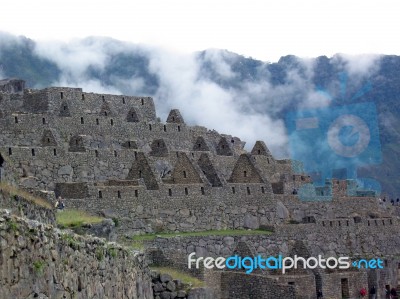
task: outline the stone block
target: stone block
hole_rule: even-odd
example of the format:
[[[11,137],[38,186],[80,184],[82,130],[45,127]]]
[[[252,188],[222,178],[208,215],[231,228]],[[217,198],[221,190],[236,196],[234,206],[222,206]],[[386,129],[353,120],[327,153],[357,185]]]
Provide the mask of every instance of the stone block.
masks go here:
[[[223,242],[228,246],[230,246],[234,244],[235,243],[235,239],[232,237],[228,236],[223,238]]]
[[[170,292],[174,292],[176,290],[176,286],[174,282],[172,281],[168,281],[167,285],[166,286],[167,290],[172,291]]]
[[[260,226],[258,217],[254,216],[250,214],[246,214],[244,218],[244,222],[243,227],[247,229],[258,229],[259,227]]]
[[[171,281],[172,281],[172,279],[171,275],[164,273],[162,274],[160,274],[160,281],[164,283]]]

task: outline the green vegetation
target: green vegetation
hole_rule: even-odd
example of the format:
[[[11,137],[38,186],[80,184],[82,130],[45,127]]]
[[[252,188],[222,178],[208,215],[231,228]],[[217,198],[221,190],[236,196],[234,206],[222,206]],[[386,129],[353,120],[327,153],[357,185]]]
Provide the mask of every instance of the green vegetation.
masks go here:
[[[119,227],[120,223],[119,219],[115,217],[113,218],[112,219],[114,223],[115,227]]]
[[[206,284],[204,282],[188,274],[172,268],[166,267],[155,267],[151,266],[150,268],[153,270],[160,272],[162,274],[168,274],[172,276],[175,279],[181,280],[184,284],[188,285],[191,287],[202,287]]]
[[[1,181],[0,186],[0,192],[2,192],[5,196],[9,196],[15,199],[18,197],[24,198],[24,199],[42,207],[49,208],[47,209],[51,209],[53,208],[51,204],[49,202],[42,198],[34,196],[28,192],[21,190],[14,186],[9,185]]]
[[[117,249],[115,248],[108,248],[108,252],[111,257],[114,258],[117,256]]]
[[[140,250],[144,249],[143,241],[151,241],[158,237],[171,238],[179,236],[182,237],[190,237],[213,236],[231,236],[254,235],[268,235],[273,232],[266,230],[212,230],[208,231],[189,232],[171,233],[163,233],[151,234],[139,235],[132,237],[133,241],[130,246],[135,249]]]
[[[144,251],[144,247],[143,240],[133,240],[130,245],[133,249],[142,251],[143,249]]]
[[[13,231],[14,232],[16,232],[18,229],[18,224],[15,222],[11,220],[8,221],[9,227],[9,229]]]
[[[69,246],[76,250],[77,249],[79,249],[80,245],[78,241],[78,240],[75,239],[73,235],[69,234],[63,234],[61,237],[61,239],[67,243],[68,245]]]
[[[65,228],[67,227],[69,228],[80,227],[84,224],[89,224],[100,223],[103,219],[103,218],[96,216],[89,215],[89,214],[83,211],[71,209],[66,209],[56,214],[57,225],[58,224],[61,228]]]
[[[45,265],[45,262],[43,261],[36,261],[34,262],[33,263],[33,267],[34,271],[38,274],[42,274],[43,273],[43,269]]]
[[[100,261],[102,261],[104,258],[104,252],[102,248],[98,247],[95,252],[96,256],[96,258]]]

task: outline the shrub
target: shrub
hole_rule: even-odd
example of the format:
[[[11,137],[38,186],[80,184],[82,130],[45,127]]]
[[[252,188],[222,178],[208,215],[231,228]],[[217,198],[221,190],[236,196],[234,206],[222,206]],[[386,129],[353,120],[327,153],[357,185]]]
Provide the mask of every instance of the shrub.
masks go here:
[[[33,267],[34,271],[38,274],[42,274],[43,273],[44,265],[45,267],[45,262],[43,261],[36,261],[34,262],[33,263]]]

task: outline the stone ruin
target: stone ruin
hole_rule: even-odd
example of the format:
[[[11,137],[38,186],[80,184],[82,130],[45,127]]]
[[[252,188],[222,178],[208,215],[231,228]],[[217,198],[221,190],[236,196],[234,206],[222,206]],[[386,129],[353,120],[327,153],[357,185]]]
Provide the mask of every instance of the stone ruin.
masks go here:
[[[343,295],[354,296],[359,286],[383,285],[397,285],[398,256],[400,240],[392,235],[399,227],[396,208],[380,204],[371,192],[351,197],[347,191],[352,182],[336,180],[329,182],[332,198],[317,197],[318,190],[313,189],[310,201],[300,199],[293,191],[311,183],[311,178],[305,173],[293,173],[293,160],[275,160],[264,141],[257,141],[250,152],[244,149],[245,142],[236,137],[198,126],[188,126],[178,109],[172,109],[165,123],[156,116],[154,101],[151,97],[99,94],[83,92],[80,88],[53,87],[40,90],[24,89],[24,82],[20,80],[1,80],[0,85],[0,179],[30,190],[50,192],[65,199],[66,206],[117,219],[120,224],[116,229],[119,237],[126,238],[145,233],[201,231],[231,229],[268,229],[276,231],[273,237],[248,237],[243,240],[254,254],[275,254],[280,251],[287,254],[304,247],[309,254],[385,255],[386,269],[380,271],[304,271],[288,277],[271,273],[253,281],[270,287],[253,297],[262,296],[272,289],[291,298],[314,298],[316,288],[322,288],[325,294],[337,295],[340,289]],[[223,253],[230,254],[234,252],[233,243],[228,246],[222,236],[217,240],[210,237],[202,241],[191,239],[187,241],[157,240],[148,244],[148,248],[160,248],[164,257],[160,263],[183,264],[190,250],[213,256]],[[250,276],[228,272],[205,273],[202,279],[217,282],[216,291],[221,298],[231,298],[233,292],[244,294]],[[370,242],[373,237],[380,236],[380,242]],[[302,281],[313,284],[313,288],[306,287]],[[236,288],[227,288],[232,283]]]
[[[86,93],[78,88],[48,88],[41,90],[26,89],[23,93],[12,93],[8,87],[1,95],[1,115],[0,154],[7,162],[3,169],[4,180],[12,180],[24,188],[53,191],[67,201],[68,206],[106,215],[115,215],[122,220],[121,234],[132,235],[141,232],[210,230],[215,229],[237,229],[273,226],[288,220],[289,212],[282,203],[280,197],[290,194],[295,187],[299,187],[310,180],[306,174],[292,174],[291,161],[274,159],[264,142],[258,140],[250,153],[244,149],[245,142],[236,137],[198,126],[188,126],[178,109],[172,109],[165,123],[158,120],[152,98]]]

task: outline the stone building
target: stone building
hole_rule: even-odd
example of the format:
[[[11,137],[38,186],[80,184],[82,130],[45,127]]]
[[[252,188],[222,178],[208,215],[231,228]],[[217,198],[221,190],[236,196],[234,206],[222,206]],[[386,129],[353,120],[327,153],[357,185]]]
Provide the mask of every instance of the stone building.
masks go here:
[[[323,255],[375,256],[385,258],[387,266],[384,270],[376,271],[331,272],[305,271],[284,276],[271,273],[267,275],[255,274],[253,282],[270,287],[253,294],[254,298],[273,289],[291,298],[315,298],[315,289],[322,288],[327,296],[354,296],[361,286],[384,285],[397,286],[398,255],[399,251],[398,220],[392,207],[380,205],[372,192],[348,193],[352,182],[333,180],[327,183],[325,194],[312,186],[310,176],[302,172],[295,161],[275,159],[264,142],[258,140],[249,153],[244,148],[245,142],[236,137],[198,126],[188,126],[178,109],[172,109],[165,123],[157,118],[154,102],[151,97],[98,94],[84,92],[79,88],[50,87],[42,90],[24,89],[23,81],[2,81],[0,83],[0,159],[1,179],[27,189],[49,191],[64,198],[67,206],[119,219],[118,236],[129,237],[142,233],[199,231],[228,229],[273,229],[275,234],[265,239],[249,237],[243,241],[253,254],[290,254],[299,250],[308,255]],[[191,248],[215,256],[222,253],[231,255],[240,239],[228,246],[222,237],[210,239],[204,242],[197,240],[178,242],[167,240],[148,244],[148,248],[161,248],[167,262],[183,263]],[[240,273],[214,272],[203,278],[219,282],[218,289],[222,298],[232,298],[231,292],[244,292],[248,277]],[[309,191],[309,198],[301,198],[295,193],[303,187]],[[234,283],[236,290],[223,288]],[[313,287],[304,288],[305,282]]]

